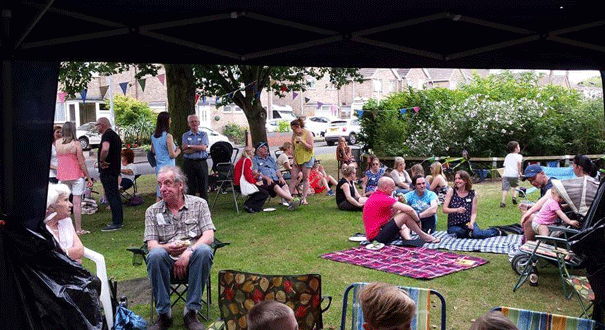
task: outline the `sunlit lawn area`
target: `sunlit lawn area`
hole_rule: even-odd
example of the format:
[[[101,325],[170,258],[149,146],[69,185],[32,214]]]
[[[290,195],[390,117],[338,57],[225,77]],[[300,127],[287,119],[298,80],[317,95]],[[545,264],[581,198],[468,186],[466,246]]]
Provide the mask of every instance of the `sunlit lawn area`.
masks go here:
[[[333,297],[332,305],[324,316],[325,328],[339,328],[342,305],[342,294],[349,283],[361,281],[382,281],[399,285],[432,288],[443,294],[447,303],[447,329],[469,329],[472,320],[496,306],[509,306],[576,316],[581,313],[577,300],[565,300],[556,266],[540,269],[539,287],[532,287],[526,284],[516,293],[511,292],[518,275],[511,269],[507,254],[463,253],[490,260],[486,265],[431,280],[418,280],[319,258],[322,254],[354,247],[357,243],[349,242],[348,237],[357,232],[364,232],[360,213],[343,212],[337,209],[333,198],[325,195],[309,197],[310,204],[291,213],[279,204],[277,197],[269,201],[269,207],[277,208],[276,212],[251,214],[235,212],[232,195],[220,195],[213,213],[213,220],[217,228],[216,237],[232,244],[217,251],[212,272],[212,300],[211,319],[220,317],[217,302],[217,272],[222,269],[231,269],[270,274],[285,274],[318,273],[322,275],[322,293]],[[109,275],[121,282],[146,276],[145,266],[136,267],[132,265],[132,256],[125,248],[142,244],[145,209],[154,201],[155,179],[153,175],[139,177],[139,192],[143,194],[146,204],[134,207],[125,207],[125,226],[121,231],[101,234],[100,229],[110,222],[110,211],[101,206],[100,211],[93,215],[83,215],[84,228],[93,232],[82,237],[84,245],[105,255]],[[500,181],[488,182],[475,185],[479,198],[479,210],[478,223],[483,228],[494,225],[506,225],[518,222],[521,213],[508,201],[506,208],[500,208]],[[145,317],[149,318],[149,305],[138,303],[143,299],[148,302],[149,297],[130,297],[132,310]],[[322,162],[329,172],[336,176],[336,162],[330,158]],[[437,230],[445,230],[447,217],[439,211]],[[174,315],[181,315],[182,306],[174,309]],[[432,324],[438,321],[438,317],[431,317]],[[182,324],[181,318],[175,318],[176,324]],[[211,203],[215,196],[214,192],[211,196]],[[240,207],[243,201],[239,198]]]

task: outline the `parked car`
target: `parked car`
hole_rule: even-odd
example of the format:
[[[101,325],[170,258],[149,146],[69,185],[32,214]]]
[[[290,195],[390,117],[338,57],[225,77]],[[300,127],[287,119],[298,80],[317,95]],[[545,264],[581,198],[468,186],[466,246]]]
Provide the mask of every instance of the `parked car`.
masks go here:
[[[314,116],[306,118],[305,128],[312,132],[316,136],[324,136],[327,129],[332,121],[330,118],[322,116]]]
[[[211,147],[215,142],[222,141],[228,142],[233,145],[234,144],[230,141],[229,141],[228,137],[210,128],[209,128],[201,126],[200,125],[199,130],[204,132],[207,133],[209,141],[209,146],[207,147]],[[181,139],[179,137],[179,144]]]
[[[361,129],[359,119],[348,119],[346,120],[336,120],[332,121],[325,134],[325,140],[328,146],[333,146],[337,142],[339,137],[344,137],[349,144],[356,144],[357,140],[357,136],[360,132]]]
[[[89,122],[80,126],[76,130],[76,136],[80,143],[81,143],[82,149],[89,149],[93,146],[98,146],[101,141],[101,135],[97,132],[96,125],[95,127],[96,122]]]
[[[280,119],[271,119],[266,121],[266,131],[267,133],[272,132],[279,132],[280,122],[285,122],[287,125],[289,122],[288,120]]]

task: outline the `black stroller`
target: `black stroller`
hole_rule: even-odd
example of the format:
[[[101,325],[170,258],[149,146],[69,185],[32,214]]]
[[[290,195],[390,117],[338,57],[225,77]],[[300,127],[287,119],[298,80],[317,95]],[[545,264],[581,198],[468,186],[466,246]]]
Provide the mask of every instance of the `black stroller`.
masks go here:
[[[212,173],[209,177],[209,187],[212,187],[212,191],[216,190],[216,196],[211,209],[213,209],[220,194],[223,193],[228,193],[228,189],[230,189],[233,197],[237,212],[239,213],[237,202],[237,193],[233,184],[234,162],[239,152],[239,149],[233,147],[229,142],[220,141],[213,144],[210,149],[210,155],[212,159]]]

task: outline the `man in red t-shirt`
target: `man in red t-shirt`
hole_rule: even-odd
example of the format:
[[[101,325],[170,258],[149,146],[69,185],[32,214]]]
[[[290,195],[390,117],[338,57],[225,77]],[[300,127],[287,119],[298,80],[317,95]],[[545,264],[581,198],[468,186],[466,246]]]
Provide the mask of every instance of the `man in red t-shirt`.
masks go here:
[[[413,208],[405,204],[399,202],[391,196],[396,186],[393,180],[389,177],[381,177],[378,182],[376,192],[372,194],[366,202],[363,211],[363,219],[367,241],[378,241],[385,244],[388,244],[402,236],[402,228],[404,225],[419,235],[425,242],[434,243],[439,242],[439,239],[423,232],[420,228],[420,220]]]

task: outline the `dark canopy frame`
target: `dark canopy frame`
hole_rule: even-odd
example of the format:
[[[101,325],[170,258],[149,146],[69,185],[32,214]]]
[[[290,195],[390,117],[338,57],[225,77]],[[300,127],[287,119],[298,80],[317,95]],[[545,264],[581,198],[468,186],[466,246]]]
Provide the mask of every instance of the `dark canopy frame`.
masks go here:
[[[497,1],[473,0],[430,0],[318,1],[270,0],[256,1],[76,0],[3,0],[2,5],[2,28],[0,43],[2,62],[1,86],[2,144],[0,148],[0,210],[18,224],[34,228],[40,224],[44,211],[53,122],[59,62],[72,60],[133,62],[352,67],[401,67],[600,70],[603,78],[605,47],[605,18],[595,2],[578,0],[519,0]],[[0,312],[0,329],[23,328],[17,320],[23,319],[17,304],[3,303]],[[9,297],[14,293],[10,276],[10,264],[5,256],[5,246],[0,243],[0,292]]]

